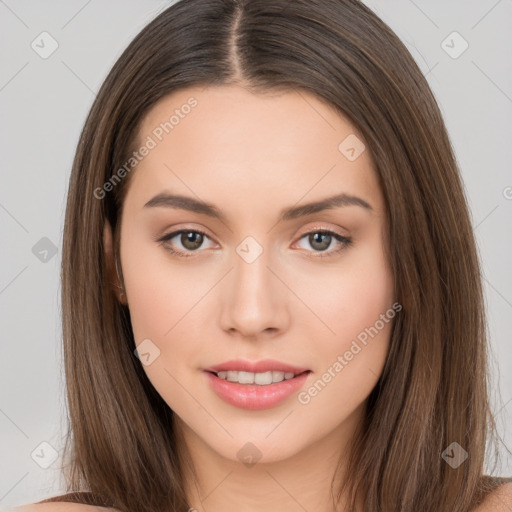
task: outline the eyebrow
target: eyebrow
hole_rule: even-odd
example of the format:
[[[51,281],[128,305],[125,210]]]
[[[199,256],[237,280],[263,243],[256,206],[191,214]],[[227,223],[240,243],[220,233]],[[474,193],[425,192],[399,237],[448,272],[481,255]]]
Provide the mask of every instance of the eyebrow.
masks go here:
[[[358,206],[371,211],[373,209],[369,203],[359,197],[343,193],[337,195],[325,198],[321,200],[298,206],[289,207],[283,210],[279,217],[279,221],[288,221],[327,210],[339,207],[352,206]],[[227,222],[227,218],[223,212],[213,204],[187,196],[164,193],[160,193],[147,202],[143,208],[160,207],[165,207],[175,209],[181,209],[205,215],[219,220],[223,222]]]

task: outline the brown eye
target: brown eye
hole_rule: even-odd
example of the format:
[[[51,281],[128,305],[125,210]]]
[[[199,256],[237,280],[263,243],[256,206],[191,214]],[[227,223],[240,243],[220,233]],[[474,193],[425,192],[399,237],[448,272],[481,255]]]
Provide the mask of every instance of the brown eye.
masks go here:
[[[201,231],[188,229],[183,229],[181,230],[175,231],[159,239],[158,241],[163,243],[168,251],[179,256],[187,257],[192,256],[194,252],[201,252],[197,250],[200,249],[204,243],[205,239],[210,239],[207,235]],[[174,248],[178,243],[178,249]],[[173,239],[177,239],[177,241],[173,241]]]
[[[197,249],[202,245],[203,241],[203,234],[196,232],[190,231],[188,232],[182,232],[181,234],[180,241],[184,247],[188,250],[192,250],[192,251]]]

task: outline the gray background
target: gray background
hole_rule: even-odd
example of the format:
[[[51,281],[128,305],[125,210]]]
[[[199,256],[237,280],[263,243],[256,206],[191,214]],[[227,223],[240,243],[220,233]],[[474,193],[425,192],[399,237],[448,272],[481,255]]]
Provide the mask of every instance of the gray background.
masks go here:
[[[0,220],[2,239],[0,286],[1,330],[0,391],[0,509],[44,498],[62,491],[57,459],[45,470],[34,461],[49,462],[48,448],[38,446],[45,441],[61,452],[65,413],[60,341],[59,280],[62,229],[67,185],[74,151],[83,122],[102,81],[129,41],[169,3],[148,0],[70,1],[0,0],[0,27],[2,55],[0,70],[1,159]],[[398,33],[424,72],[440,104],[463,175],[483,265],[493,365],[493,403],[503,441],[501,466],[493,473],[511,475],[512,458],[504,446],[512,447],[512,434],[507,426],[512,418],[512,350],[509,337],[512,327],[512,239],[511,235],[512,185],[512,0],[451,1],[373,0],[365,2]],[[45,60],[30,46],[44,30],[50,33],[60,46]],[[470,46],[458,58],[452,57],[462,49],[463,39],[446,37],[456,30]]]

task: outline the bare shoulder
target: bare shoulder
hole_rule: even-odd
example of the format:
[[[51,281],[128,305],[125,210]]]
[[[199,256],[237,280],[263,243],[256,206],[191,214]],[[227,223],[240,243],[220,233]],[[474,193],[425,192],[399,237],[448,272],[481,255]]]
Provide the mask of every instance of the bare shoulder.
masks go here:
[[[500,485],[493,490],[485,499],[473,512],[510,512],[512,509],[512,482],[508,482]]]
[[[23,505],[13,509],[13,512],[108,512],[117,512],[116,509],[89,505],[65,502],[56,502],[52,503],[35,503]]]

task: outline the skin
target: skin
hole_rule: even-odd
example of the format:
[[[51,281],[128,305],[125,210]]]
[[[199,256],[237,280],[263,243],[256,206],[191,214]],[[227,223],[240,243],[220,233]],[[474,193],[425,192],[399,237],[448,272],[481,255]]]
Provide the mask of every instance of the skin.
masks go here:
[[[302,391],[319,379],[365,328],[371,326],[394,304],[393,279],[386,251],[386,215],[384,201],[368,150],[351,162],[337,148],[348,135],[356,133],[354,127],[327,104],[306,92],[254,94],[239,86],[203,88],[194,87],[168,95],[150,110],[140,127],[138,140],[142,143],[174,111],[194,96],[199,103],[136,167],[122,210],[120,259],[126,296],[118,298],[128,304],[136,344],[149,337],[161,354],[144,369],[159,394],[176,413],[176,427],[183,435],[189,459],[195,467],[196,479],[187,473],[189,504],[199,511],[238,511],[242,502],[246,511],[334,510],[330,501],[330,484],[338,459],[345,461],[369,396],[382,371],[388,351],[391,321],[307,404],[301,404],[295,395],[269,410],[249,411],[225,403],[209,388],[203,368],[232,359],[274,359],[312,370]],[[217,206],[227,216],[227,223],[195,212],[163,207],[145,208],[146,202],[163,191],[201,199]],[[355,205],[339,207],[292,220],[277,222],[283,208],[310,203],[342,192],[359,197],[371,205],[371,210]],[[207,234],[198,250],[179,235],[165,243],[155,241],[177,229],[201,230]],[[264,251],[253,263],[247,263],[235,251],[247,235],[253,237]],[[241,463],[236,453],[250,441],[262,452],[260,461],[250,468]],[[304,235],[328,229],[353,241],[336,254],[341,244],[333,237],[323,245]],[[105,228],[105,247],[112,267],[113,258],[112,235],[108,223]],[[193,254],[189,258],[170,254],[169,247]],[[343,479],[343,465],[336,481]]]

